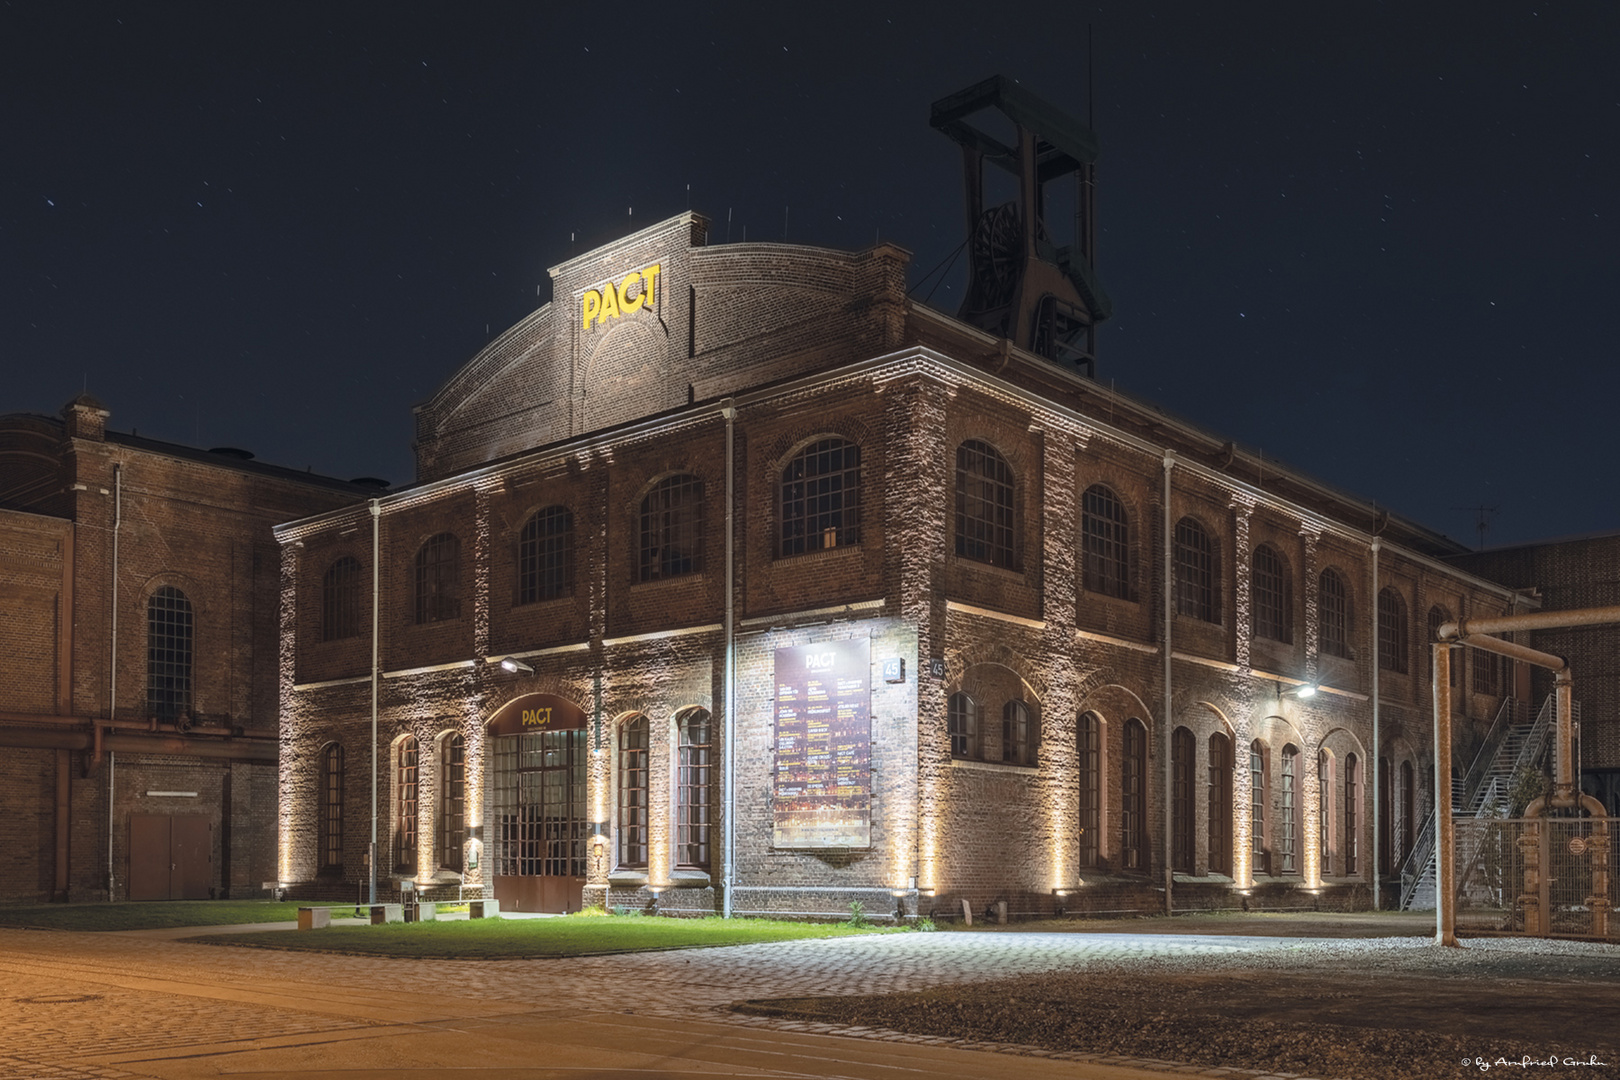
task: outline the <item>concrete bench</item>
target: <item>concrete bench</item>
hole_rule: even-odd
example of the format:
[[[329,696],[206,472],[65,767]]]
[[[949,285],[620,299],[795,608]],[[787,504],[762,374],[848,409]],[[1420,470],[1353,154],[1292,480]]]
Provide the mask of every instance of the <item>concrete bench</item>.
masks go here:
[[[468,901],[468,919],[497,918],[501,915],[499,901],[495,899],[473,899]]]
[[[387,923],[404,922],[404,905],[397,903],[369,904],[370,923],[375,926]]]
[[[328,906],[315,906],[305,907],[301,906],[298,910],[298,930],[308,930],[329,927],[332,908]]]

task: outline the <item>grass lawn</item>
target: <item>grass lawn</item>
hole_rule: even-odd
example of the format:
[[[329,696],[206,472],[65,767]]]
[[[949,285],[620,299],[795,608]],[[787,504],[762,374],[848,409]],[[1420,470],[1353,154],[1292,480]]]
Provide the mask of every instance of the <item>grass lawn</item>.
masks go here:
[[[893,931],[757,919],[669,918],[635,916],[573,917],[546,919],[493,919],[366,926],[334,926],[317,930],[219,934],[188,938],[192,942],[284,949],[412,958],[494,959],[536,959],[759,943]]]
[[[109,931],[296,921],[298,903],[246,900],[228,901],[179,901],[81,904],[0,905],[0,926],[39,928],[82,931]]]

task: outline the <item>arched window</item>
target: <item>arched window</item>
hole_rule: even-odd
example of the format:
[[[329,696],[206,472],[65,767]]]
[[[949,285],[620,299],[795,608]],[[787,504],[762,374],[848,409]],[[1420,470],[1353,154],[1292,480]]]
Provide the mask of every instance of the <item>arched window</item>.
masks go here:
[[[1086,590],[1113,597],[1130,599],[1128,520],[1123,503],[1111,489],[1103,485],[1093,485],[1084,492],[1082,503],[1082,569],[1083,585]]]
[[[1318,844],[1320,868],[1319,873],[1323,876],[1330,876],[1336,863],[1336,830],[1337,802],[1335,796],[1336,760],[1324,747],[1318,753]]]
[[[704,494],[702,480],[692,475],[678,475],[661,480],[642,500],[640,511],[640,541],[639,580],[644,582],[702,572],[702,523]]]
[[[318,834],[320,849],[320,866],[323,871],[335,871],[341,869],[343,861],[344,761],[343,747],[336,743],[330,743],[323,749],[321,762]]]
[[[361,633],[361,607],[362,583],[360,562],[351,556],[343,556],[330,565],[323,576],[322,591],[322,641],[329,641],[355,637]]]
[[[529,518],[521,531],[519,544],[517,604],[521,605],[571,596],[573,592],[574,564],[574,526],[572,512],[561,506],[551,506],[537,512]]]
[[[1400,673],[1408,672],[1408,648],[1406,608],[1404,600],[1394,588],[1383,588],[1378,595],[1378,656],[1380,669]]]
[[[1397,867],[1413,849],[1415,840],[1417,798],[1414,767],[1410,761],[1403,761],[1400,766],[1400,845],[1392,855],[1394,863]]]
[[[1092,712],[1080,714],[1077,725],[1077,764],[1079,824],[1079,865],[1083,868],[1097,867],[1100,858],[1101,822],[1101,759],[1102,743],[1100,719]]]
[[[1261,740],[1256,739],[1251,744],[1250,755],[1251,803],[1250,809],[1253,867],[1255,873],[1271,873],[1268,845],[1268,823],[1266,809],[1266,769],[1268,749]]]
[[[193,632],[194,623],[191,603],[183,592],[171,586],[161,586],[151,596],[148,603],[148,671],[147,702],[149,715],[164,721],[172,721],[191,712],[192,704]]]
[[[1433,664],[1432,647],[1438,641],[1440,628],[1451,620],[1450,613],[1443,607],[1436,605],[1430,608],[1427,616],[1428,634],[1425,646],[1429,653],[1430,681],[1433,681]],[[1454,649],[1451,654],[1451,661],[1449,665],[1450,686],[1459,686],[1463,658],[1461,649]]]
[[[1196,743],[1193,733],[1187,727],[1177,727],[1172,734],[1171,759],[1171,786],[1172,848],[1173,870],[1189,874],[1194,872],[1194,827],[1193,778],[1195,765]]]
[[[397,871],[415,874],[418,865],[417,851],[419,794],[419,744],[415,736],[407,736],[398,743],[397,752],[395,799],[395,867]]]
[[[948,727],[951,757],[959,759],[978,759],[982,757],[978,720],[978,705],[969,695],[960,691],[951,695],[948,701]]]
[[[1393,858],[1393,840],[1396,835],[1392,826],[1393,815],[1392,782],[1390,760],[1381,754],[1377,761],[1376,774],[1376,830],[1377,849],[1376,853],[1379,874],[1388,875],[1399,862]]]
[[[619,735],[619,825],[618,866],[625,868],[647,868],[648,862],[649,792],[648,788],[649,722],[645,715],[637,715],[621,725]]]
[[[1121,820],[1123,869],[1143,872],[1149,870],[1149,855],[1146,810],[1147,786],[1147,735],[1145,727],[1139,719],[1131,718],[1124,725],[1121,779]]]
[[[1299,844],[1301,833],[1299,818],[1300,804],[1298,788],[1298,748],[1290,744],[1284,746],[1281,758],[1279,780],[1279,793],[1280,809],[1276,847],[1280,857],[1279,873],[1287,875],[1300,873]]]
[[[1038,737],[1029,705],[1019,699],[1006,702],[1003,709],[1003,762],[1032,766],[1037,764]]]
[[[1232,875],[1231,829],[1233,810],[1233,761],[1231,740],[1223,733],[1217,732],[1210,736],[1208,744],[1209,761],[1208,772],[1208,871],[1212,874]]]
[[[780,494],[780,554],[784,556],[857,544],[860,540],[860,448],[842,439],[833,438],[818,441],[799,452],[787,465],[782,474]]]
[[[439,857],[438,862],[441,867],[458,872],[464,871],[466,762],[465,755],[465,738],[459,733],[453,733],[440,740],[438,840]]]
[[[1255,547],[1253,555],[1252,594],[1253,628],[1254,636],[1286,643],[1291,642],[1291,582],[1285,562],[1276,549],[1266,543]]]
[[[957,449],[955,516],[955,548],[957,556],[992,565],[1011,569],[1016,567],[1015,528],[1015,489],[1012,471],[1005,459],[993,448],[982,441],[968,440]]]
[[[1207,622],[1220,622],[1216,548],[1212,538],[1202,524],[1192,517],[1183,517],[1176,525],[1174,535],[1174,596],[1177,613]]]
[[[676,864],[682,868],[706,869],[710,866],[711,788],[711,728],[709,711],[699,708],[684,711],[678,719],[679,733],[679,756],[677,782],[677,815]]]
[[[1357,874],[1359,867],[1359,810],[1362,784],[1360,765],[1357,754],[1346,754],[1345,767],[1343,815],[1344,831],[1343,863],[1346,876]]]
[[[460,549],[458,537],[449,533],[442,533],[429,538],[418,551],[415,562],[415,621],[418,625],[456,619],[461,615],[460,569]]]
[[[1319,579],[1318,607],[1320,632],[1318,649],[1322,654],[1340,657],[1349,657],[1348,636],[1349,617],[1347,592],[1343,578],[1334,569],[1325,569]]]
[[[1504,658],[1478,650],[1466,650],[1473,669],[1472,688],[1475,693],[1497,696],[1501,687],[1501,673],[1507,662]]]

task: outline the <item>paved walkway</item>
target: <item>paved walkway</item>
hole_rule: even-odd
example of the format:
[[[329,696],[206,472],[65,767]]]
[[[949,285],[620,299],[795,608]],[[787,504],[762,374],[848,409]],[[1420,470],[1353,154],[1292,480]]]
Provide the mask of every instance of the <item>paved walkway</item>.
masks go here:
[[[1287,947],[1284,939],[1221,936],[908,934],[563,960],[515,961],[400,960],[217,947],[175,940],[172,931],[108,934],[0,930],[0,1076],[21,1078],[142,1077],[343,1077],[347,1080],[538,1077],[737,1075],[741,1076],[946,1077],[1161,1077],[1176,1066],[1071,1056],[856,1030],[841,1038],[826,1026],[739,1017],[725,1007],[740,999],[818,994],[877,993],[1079,966],[1131,956],[1233,953]]]

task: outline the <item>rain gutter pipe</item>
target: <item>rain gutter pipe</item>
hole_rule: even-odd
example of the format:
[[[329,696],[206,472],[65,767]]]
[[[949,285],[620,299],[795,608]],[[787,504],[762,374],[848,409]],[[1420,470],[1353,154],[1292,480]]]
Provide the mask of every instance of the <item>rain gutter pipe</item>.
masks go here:
[[[377,904],[378,781],[377,768],[378,708],[380,673],[379,627],[380,567],[380,499],[374,498],[369,501],[373,525],[372,575],[371,680],[370,692],[371,746],[371,797],[369,863],[369,904]]]
[[[723,688],[725,725],[723,787],[725,853],[722,877],[722,917],[732,918],[735,868],[735,758],[736,736],[735,699],[734,541],[735,491],[734,426],[737,413],[733,398],[727,397],[720,411],[726,422],[726,462],[724,659]]]
[[[1382,779],[1382,754],[1380,712],[1380,671],[1378,611],[1380,542],[1375,536],[1370,545],[1371,584],[1369,610],[1371,618],[1371,648],[1372,750],[1372,897],[1374,910],[1382,910],[1381,879]]]
[[[1161,723],[1164,769],[1164,838],[1163,849],[1165,906],[1166,914],[1173,914],[1173,800],[1170,796],[1174,781],[1171,757],[1171,709],[1173,682],[1172,669],[1173,581],[1171,494],[1175,452],[1166,448],[1163,459],[1162,566],[1163,634],[1163,699]]]
[[[113,465],[114,494],[112,538],[110,606],[111,610],[109,695],[107,715],[110,722],[116,717],[116,703],[118,642],[118,590],[119,540],[121,521],[121,462]],[[114,858],[115,820],[115,770],[114,751],[108,750],[107,796],[108,808],[107,883],[107,898],[110,903],[114,899],[115,881]]]

